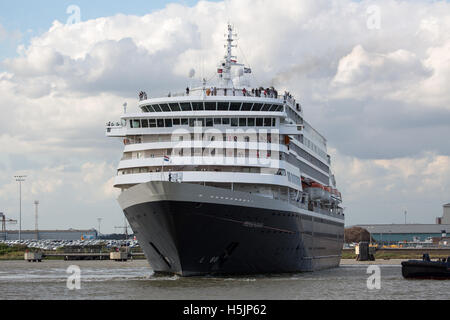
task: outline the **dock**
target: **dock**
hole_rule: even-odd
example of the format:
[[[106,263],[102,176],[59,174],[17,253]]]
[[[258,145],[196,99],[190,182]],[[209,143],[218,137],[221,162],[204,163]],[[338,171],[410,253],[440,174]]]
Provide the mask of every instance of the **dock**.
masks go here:
[[[100,252],[96,253],[40,253],[40,259],[35,258],[27,255],[28,253],[25,254],[25,260],[32,261],[40,261],[47,258],[51,258],[63,260],[68,261],[96,260],[115,260],[120,261],[136,258],[143,258],[145,257],[143,253],[123,253],[118,259],[114,254],[113,256],[114,252]],[[127,257],[123,256],[127,254]]]

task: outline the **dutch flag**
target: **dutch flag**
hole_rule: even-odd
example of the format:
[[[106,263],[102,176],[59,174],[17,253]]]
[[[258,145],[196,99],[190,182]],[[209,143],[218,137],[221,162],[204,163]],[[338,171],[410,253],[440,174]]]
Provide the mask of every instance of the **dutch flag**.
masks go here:
[[[165,162],[169,162],[170,160],[170,156],[169,158],[166,154],[166,156],[164,156],[164,160]]]

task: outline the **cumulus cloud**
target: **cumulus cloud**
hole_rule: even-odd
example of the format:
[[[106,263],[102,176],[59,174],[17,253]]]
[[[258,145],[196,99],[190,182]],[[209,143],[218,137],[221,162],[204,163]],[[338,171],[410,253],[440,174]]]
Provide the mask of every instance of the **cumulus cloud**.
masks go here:
[[[136,108],[136,92],[146,90],[151,98],[186,88],[189,70],[196,69],[196,82],[203,78],[212,79],[217,63],[224,54],[224,36],[227,19],[233,22],[239,35],[237,54],[240,61],[252,66],[255,85],[275,85],[280,91],[288,90],[301,100],[307,120],[327,137],[330,145],[335,149],[336,176],[345,188],[349,184],[356,187],[347,191],[354,215],[357,207],[363,211],[362,200],[372,203],[387,195],[405,195],[404,202],[415,200],[420,194],[410,184],[413,175],[406,176],[402,169],[425,172],[417,177],[426,184],[428,180],[446,176],[450,146],[445,136],[450,136],[450,93],[447,88],[450,81],[450,5],[446,2],[404,2],[392,0],[368,1],[288,0],[281,2],[265,0],[229,0],[222,2],[201,1],[191,7],[171,3],[164,9],[141,16],[119,14],[68,25],[55,21],[49,30],[18,47],[18,55],[1,61],[5,72],[0,73],[0,142],[3,153],[13,157],[0,156],[0,164],[6,174],[0,176],[0,197],[6,201],[15,191],[10,177],[24,165],[32,176],[47,173],[48,182],[35,184],[34,190],[48,191],[58,203],[57,195],[78,203],[92,206],[89,196],[103,205],[109,200],[113,203],[114,192],[109,186],[122,150],[119,142],[104,138],[104,123],[119,118],[122,103],[128,101],[131,108]],[[368,7],[379,8],[380,28],[368,28]],[[68,181],[77,180],[84,185],[87,193]],[[432,193],[424,191],[423,197],[436,200]],[[0,38],[5,38],[6,32],[0,25]]]

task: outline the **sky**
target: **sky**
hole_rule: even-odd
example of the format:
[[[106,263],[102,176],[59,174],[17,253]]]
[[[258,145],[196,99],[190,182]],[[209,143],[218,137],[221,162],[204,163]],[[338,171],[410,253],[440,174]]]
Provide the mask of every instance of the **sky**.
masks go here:
[[[34,229],[34,200],[39,200],[39,224],[41,229],[98,228],[97,218],[102,218],[101,233],[120,232],[114,227],[123,225],[123,215],[116,201],[117,192],[112,187],[114,175],[123,150],[121,141],[105,137],[105,123],[118,120],[125,100],[131,108],[136,108],[138,91],[145,90],[152,96],[163,95],[187,87],[189,70],[195,69],[197,79],[213,74],[217,63],[224,53],[224,37],[227,21],[232,22],[239,36],[237,54],[239,60],[252,67],[255,84],[290,91],[302,104],[306,120],[326,137],[338,186],[343,196],[347,225],[377,223],[403,223],[406,210],[408,223],[434,223],[436,217],[442,215],[442,204],[450,202],[450,4],[445,1],[407,1],[385,0],[372,1],[288,0],[280,1],[258,0],[196,1],[43,1],[0,2],[0,211],[13,219],[19,218],[19,187],[14,175],[28,175],[22,185],[22,229]]]

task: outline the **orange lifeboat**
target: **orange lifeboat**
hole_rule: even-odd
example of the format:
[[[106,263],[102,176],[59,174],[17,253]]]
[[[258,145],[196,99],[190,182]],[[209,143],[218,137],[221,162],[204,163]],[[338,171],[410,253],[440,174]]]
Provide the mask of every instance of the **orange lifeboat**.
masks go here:
[[[319,183],[313,182],[311,184],[306,190],[307,191],[309,195],[311,200],[323,200],[325,193],[324,186]]]

